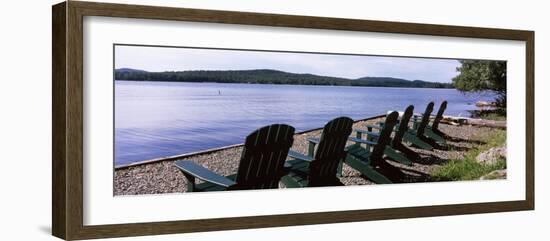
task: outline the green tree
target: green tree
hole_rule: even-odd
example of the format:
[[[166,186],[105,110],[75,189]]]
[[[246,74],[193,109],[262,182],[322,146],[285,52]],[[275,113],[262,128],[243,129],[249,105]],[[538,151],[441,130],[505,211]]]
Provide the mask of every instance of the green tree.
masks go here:
[[[499,107],[506,108],[506,81],[507,77],[506,70],[507,70],[505,61],[472,60],[460,60],[461,66],[457,67],[457,71],[461,73],[452,79],[455,88],[461,91],[468,92],[491,91],[497,94],[496,102]]]

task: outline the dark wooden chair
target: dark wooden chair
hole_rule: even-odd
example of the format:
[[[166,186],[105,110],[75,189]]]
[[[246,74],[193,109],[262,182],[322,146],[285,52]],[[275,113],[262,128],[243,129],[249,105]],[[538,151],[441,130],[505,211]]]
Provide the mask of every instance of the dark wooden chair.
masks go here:
[[[287,188],[304,187],[335,186],[343,185],[337,176],[338,171],[341,167],[343,160],[346,156],[345,146],[348,138],[352,130],[353,120],[347,117],[339,117],[327,123],[324,127],[320,138],[308,138],[309,146],[308,156],[294,151],[289,151],[289,156],[291,159],[287,161],[288,166],[290,170],[288,175],[284,176],[281,180]]]
[[[188,181],[187,189],[189,192],[210,191],[235,190],[258,189],[265,189],[278,188],[279,182],[282,176],[286,175],[287,171],[284,166],[289,150],[292,145],[295,128],[291,126],[282,124],[276,124],[263,127],[253,132],[246,138],[241,156],[237,173],[226,177],[215,173],[189,160],[180,160],[175,163],[176,167],[182,172]],[[199,179],[205,182],[197,184],[194,179]]]
[[[443,114],[446,109],[447,105],[447,101],[443,101],[441,104],[437,114],[436,115],[431,125],[428,125],[425,131],[426,136],[427,136],[435,140],[438,144],[443,146],[447,144],[445,138],[447,135],[440,131],[439,128],[440,121],[443,119]]]
[[[413,114],[414,106],[410,105],[404,111],[402,116],[398,120],[396,125],[394,129],[394,135],[391,139],[390,144],[385,147],[384,153],[387,157],[406,165],[412,165],[413,161],[417,160],[421,157],[417,153],[406,146],[403,142],[403,138],[405,134],[409,129],[409,123],[411,118]],[[377,140],[377,134],[373,133],[373,129],[381,130],[384,125],[384,122],[379,122],[378,125],[366,125],[367,129],[366,131],[362,130],[355,130],[357,134],[357,138],[361,139],[361,136],[363,133],[370,134],[368,140]]]
[[[386,163],[383,159],[384,153],[391,140],[391,135],[396,124],[399,114],[396,112],[392,112],[386,117],[383,125],[379,133],[368,132],[364,132],[361,134],[367,134],[366,139],[362,139],[354,137],[348,139],[356,143],[345,148],[348,154],[345,160],[346,164],[358,171],[364,176],[375,183],[387,184],[392,183],[392,181],[377,171],[375,169]],[[368,135],[373,135],[377,138],[370,139]]]
[[[444,149],[446,146],[445,135],[438,129],[440,121],[442,120],[444,111],[446,110],[447,105],[447,101],[443,101],[441,104],[439,109],[436,115],[432,121],[430,121],[431,117],[432,116],[428,117],[428,120],[423,130],[422,135],[424,137],[423,141],[427,142],[433,147],[440,149]],[[414,119],[416,130],[422,126],[424,120],[424,116],[415,116]]]
[[[428,124],[430,120],[430,116],[433,110],[434,103],[430,102],[427,106],[423,115],[413,115],[413,127],[406,132],[403,137],[405,141],[416,147],[427,150],[433,150],[434,146],[436,143],[425,135],[425,131]]]

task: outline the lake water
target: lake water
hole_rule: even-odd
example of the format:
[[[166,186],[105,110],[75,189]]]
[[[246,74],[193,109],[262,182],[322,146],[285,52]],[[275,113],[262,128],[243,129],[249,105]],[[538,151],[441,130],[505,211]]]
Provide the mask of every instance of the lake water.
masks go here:
[[[115,81],[115,165],[122,165],[144,160],[199,151],[207,149],[242,143],[249,133],[262,126],[274,123],[284,123],[294,126],[297,132],[322,127],[327,121],[340,116],[347,116],[357,120],[385,113],[389,110],[403,111],[408,105],[413,104],[416,112],[423,112],[429,101],[435,101],[435,112],[443,99],[448,101],[446,115],[469,116],[468,110],[475,109],[475,102],[481,100],[493,100],[494,96],[488,93],[465,95],[453,89],[398,88],[321,86],[242,84],[196,83],[152,82],[130,81]]]

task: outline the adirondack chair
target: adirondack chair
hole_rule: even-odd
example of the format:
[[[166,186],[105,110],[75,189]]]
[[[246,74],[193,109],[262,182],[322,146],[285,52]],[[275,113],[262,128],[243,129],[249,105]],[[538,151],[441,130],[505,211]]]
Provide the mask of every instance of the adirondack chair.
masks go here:
[[[413,117],[413,128],[409,129],[403,136],[403,140],[410,143],[414,146],[427,150],[433,150],[436,143],[425,135],[425,130],[430,120],[430,116],[433,110],[434,103],[430,102],[427,106],[423,115],[419,116],[415,115]]]
[[[402,117],[398,120],[396,125],[394,129],[394,135],[390,142],[391,143],[385,147],[384,154],[394,160],[406,165],[412,165],[413,160],[418,160],[420,157],[416,152],[410,149],[405,145],[403,143],[403,138],[405,134],[409,129],[409,122],[413,114],[414,106],[410,104],[403,113]],[[366,125],[367,129],[366,131],[362,130],[355,130],[357,134],[357,138],[361,139],[362,133],[369,134],[372,138],[367,139],[372,141],[377,139],[377,134],[373,133],[373,129],[381,130],[385,123],[380,121],[378,125],[372,125],[368,124]]]
[[[440,145],[446,145],[445,137],[448,136],[442,132],[438,129],[440,121],[443,119],[443,114],[446,109],[447,105],[447,101],[443,101],[441,104],[437,114],[434,119],[430,126],[429,124],[425,130],[425,134],[429,137],[433,139]]]
[[[284,166],[287,155],[289,150],[292,145],[295,128],[291,126],[282,124],[276,124],[263,127],[253,132],[246,138],[241,156],[237,173],[226,177],[209,170],[189,160],[181,160],[176,162],[175,165],[184,175],[188,181],[187,190],[190,192],[213,191],[231,190],[262,189],[278,188],[278,184],[282,176],[286,175],[287,171]],[[199,179],[205,182],[197,184],[194,179]]]
[[[341,167],[341,163],[346,156],[345,146],[348,138],[352,130],[353,120],[347,117],[339,117],[327,123],[324,127],[320,138],[308,138],[309,146],[308,156],[291,150],[289,153],[290,160],[286,161],[290,169],[289,174],[281,178],[282,183],[284,183],[287,188],[304,187],[335,186],[343,185],[337,176],[338,171]],[[318,148],[315,150],[315,145]]]
[[[350,137],[349,140],[355,142],[355,143],[346,148],[348,154],[345,160],[346,164],[353,168],[375,183],[388,184],[393,182],[375,169],[378,168],[385,163],[383,158],[386,147],[390,144],[391,134],[395,125],[396,125],[399,114],[396,112],[391,112],[385,119],[384,125],[379,133],[362,133],[367,135],[367,139],[362,139],[354,137]],[[376,135],[376,141],[370,141],[368,135]],[[366,147],[362,147],[363,143]]]
[[[443,114],[447,106],[447,101],[443,101],[441,104],[439,109],[433,121],[431,123],[428,119],[423,135],[428,138],[426,142],[430,143],[434,147],[439,148],[443,148],[447,145],[444,137],[447,136],[439,130],[438,128],[440,122],[443,117]],[[423,116],[415,116],[414,119],[415,124],[412,126],[416,126],[420,127],[420,124],[416,124],[422,122],[418,119],[423,119]]]

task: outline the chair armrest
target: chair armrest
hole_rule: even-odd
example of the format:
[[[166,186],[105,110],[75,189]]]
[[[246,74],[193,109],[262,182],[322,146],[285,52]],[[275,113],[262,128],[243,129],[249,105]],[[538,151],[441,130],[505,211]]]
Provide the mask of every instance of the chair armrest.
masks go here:
[[[300,160],[310,162],[314,160],[314,158],[304,155],[295,151],[289,150],[288,155],[289,157]]]
[[[420,120],[423,116],[423,114],[419,114],[417,113],[412,115],[413,119],[420,118]],[[430,114],[429,119],[434,119],[435,117],[435,115],[431,115]]]
[[[320,138],[316,138],[310,137],[312,138],[307,138],[307,140],[311,143],[315,144],[319,144],[320,140]]]
[[[377,142],[370,141],[362,139],[351,137],[349,137],[349,140],[357,143],[367,144],[368,145],[373,146],[377,144]]]
[[[372,136],[378,137],[381,135],[378,133],[372,132],[365,130],[357,129],[353,130],[358,133],[366,134]]]
[[[382,129],[382,126],[378,125],[376,125],[366,124],[365,127],[370,128],[378,129]]]
[[[423,115],[421,114],[414,114],[411,119],[412,119],[413,123],[420,123],[422,121],[423,117]]]
[[[306,139],[308,140],[308,155],[309,157],[313,157],[314,156],[315,146],[320,143],[320,139],[319,138],[315,138],[311,137]]]
[[[191,161],[187,160],[180,160],[175,163],[176,167],[186,174],[205,181],[210,183],[225,187],[235,186],[236,182],[218,174],[195,163]]]

